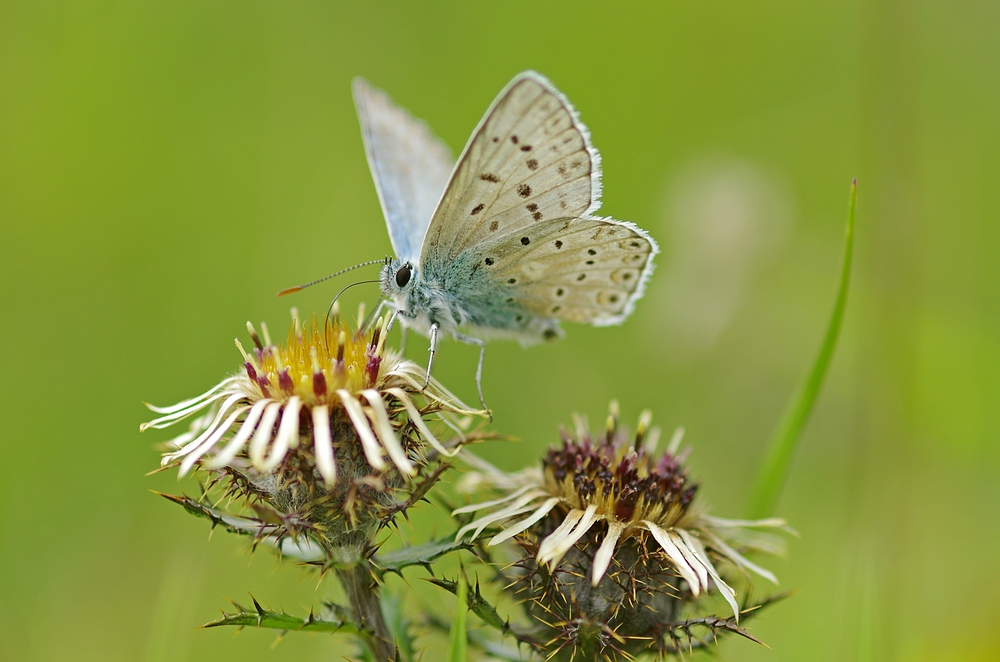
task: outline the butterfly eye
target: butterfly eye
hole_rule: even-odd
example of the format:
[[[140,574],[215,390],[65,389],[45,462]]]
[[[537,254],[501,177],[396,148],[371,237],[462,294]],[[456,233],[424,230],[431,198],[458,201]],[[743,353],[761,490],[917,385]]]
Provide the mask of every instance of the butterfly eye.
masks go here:
[[[395,278],[397,285],[401,288],[405,287],[411,279],[411,267],[409,264],[405,264],[395,273]]]

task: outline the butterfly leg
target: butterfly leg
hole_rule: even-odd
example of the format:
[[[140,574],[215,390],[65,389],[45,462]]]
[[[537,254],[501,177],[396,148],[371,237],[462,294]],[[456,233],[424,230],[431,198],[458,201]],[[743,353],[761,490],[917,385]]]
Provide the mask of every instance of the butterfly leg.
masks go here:
[[[489,409],[486,404],[483,394],[481,381],[485,352],[485,342],[478,338],[459,333],[455,333],[455,339],[468,344],[477,345],[480,349],[480,353],[476,376],[477,388],[481,404],[484,410],[489,412]],[[492,415],[490,412],[490,418],[492,419]]]
[[[429,358],[424,381],[423,389],[427,389],[431,375],[431,371],[436,350],[438,336],[439,326],[437,323],[433,323],[430,328],[430,337]]]

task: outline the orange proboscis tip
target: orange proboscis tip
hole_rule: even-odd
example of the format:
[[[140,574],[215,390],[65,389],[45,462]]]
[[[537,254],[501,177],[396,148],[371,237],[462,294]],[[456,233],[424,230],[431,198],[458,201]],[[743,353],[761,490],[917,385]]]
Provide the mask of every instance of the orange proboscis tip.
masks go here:
[[[279,297],[285,296],[285,295],[297,292],[303,289],[303,286],[299,285],[295,286],[280,291],[277,295]]]

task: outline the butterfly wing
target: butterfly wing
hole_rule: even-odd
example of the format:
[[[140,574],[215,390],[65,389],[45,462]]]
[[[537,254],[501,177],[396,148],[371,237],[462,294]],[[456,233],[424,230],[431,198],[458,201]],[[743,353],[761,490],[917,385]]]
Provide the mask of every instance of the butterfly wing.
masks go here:
[[[374,87],[361,77],[353,81],[353,94],[362,131],[367,157],[388,227],[390,239],[397,256],[404,261],[416,259],[433,212],[444,191],[453,168],[453,160],[447,146],[432,134],[428,126],[394,103],[386,93]]]
[[[603,325],[624,321],[641,294],[657,250],[654,240],[634,225],[590,216],[600,205],[600,157],[570,103],[543,77],[533,71],[519,74],[499,95],[470,139],[427,231],[420,258],[425,271],[454,270],[455,265],[469,265],[472,280],[487,277],[512,305],[530,314],[514,316],[526,334],[545,327],[535,318],[560,319]],[[475,309],[476,300],[465,303]]]
[[[484,247],[484,269],[490,273],[494,282],[514,295],[519,306],[536,316],[603,326],[620,323],[630,314],[652,270],[652,258],[657,251],[655,243],[643,230],[629,223],[599,218],[579,218],[538,222],[522,235],[504,238]]]

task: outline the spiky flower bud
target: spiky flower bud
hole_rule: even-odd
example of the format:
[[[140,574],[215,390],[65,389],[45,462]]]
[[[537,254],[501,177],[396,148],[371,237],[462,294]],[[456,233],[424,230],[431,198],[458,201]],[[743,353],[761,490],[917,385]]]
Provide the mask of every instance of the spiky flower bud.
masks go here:
[[[457,509],[454,514],[489,511],[460,529],[459,537],[471,532],[474,539],[485,529],[499,524],[506,528],[487,543],[492,546],[514,537],[519,544],[519,560],[513,563],[510,590],[527,604],[528,612],[540,629],[533,638],[542,652],[553,659],[620,660],[650,650],[664,655],[703,645],[721,631],[746,632],[737,626],[741,611],[735,590],[721,577],[727,566],[755,573],[777,584],[774,575],[744,557],[747,551],[779,551],[781,539],[750,529],[786,526],[782,520],[738,521],[710,517],[700,508],[696,498],[698,486],[689,479],[684,464],[685,454],[679,454],[680,430],[665,453],[655,452],[657,431],[649,429],[650,415],[644,412],[634,437],[619,425],[617,404],[613,402],[606,429],[594,436],[578,418],[576,434],[562,433],[562,445],[549,449],[538,468],[507,475],[477,459],[479,472],[466,476],[461,485],[468,489],[488,484],[506,494],[502,498]],[[731,606],[733,617],[694,618],[705,609],[707,595],[718,593]],[[708,630],[701,640],[693,631],[695,624]]]
[[[187,432],[169,441],[161,464],[178,467],[181,477],[195,468],[213,471],[213,483],[224,482],[228,493],[245,497],[261,522],[271,526],[271,537],[302,536],[321,547],[328,561],[349,562],[363,553],[375,530],[408,504],[405,488],[429,458],[455,454],[457,448],[448,449],[437,440],[427,423],[434,417],[476,414],[434,380],[427,380],[424,370],[386,347],[381,318],[370,330],[351,330],[338,315],[320,320],[314,314],[303,329],[293,309],[293,322],[284,345],[272,343],[265,325],[260,336],[249,322],[248,330],[254,345],[249,353],[236,341],[244,360],[242,369],[200,396],[165,408],[148,406],[161,416],[140,428],[163,428],[198,414]]]

